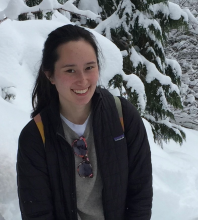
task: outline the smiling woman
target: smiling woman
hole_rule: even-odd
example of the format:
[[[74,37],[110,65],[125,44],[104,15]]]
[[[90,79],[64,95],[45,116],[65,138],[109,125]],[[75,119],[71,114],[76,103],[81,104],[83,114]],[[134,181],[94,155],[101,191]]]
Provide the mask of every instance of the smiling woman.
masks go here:
[[[95,91],[99,75],[99,73],[96,54],[92,46],[84,40],[80,39],[82,40],[76,41],[71,41],[62,45],[57,48],[57,53],[59,58],[55,65],[54,75],[49,78],[52,84],[54,84],[58,92],[60,104],[60,113],[64,116],[70,121],[76,124],[83,124],[87,118],[90,112],[91,108],[91,99]],[[47,77],[50,73],[46,72]]]
[[[146,132],[141,118],[133,105],[124,98],[120,97],[122,107],[124,124],[124,134],[114,98],[108,91],[97,86],[100,71],[99,52],[95,38],[90,32],[83,28],[71,25],[66,25],[55,30],[49,34],[44,46],[42,61],[38,74],[32,96],[33,111],[31,115],[33,119],[24,127],[20,135],[17,159],[17,176],[19,203],[23,220],[102,220],[149,220],[151,216],[152,198],[152,179],[151,154]],[[39,116],[42,121],[37,121]]]

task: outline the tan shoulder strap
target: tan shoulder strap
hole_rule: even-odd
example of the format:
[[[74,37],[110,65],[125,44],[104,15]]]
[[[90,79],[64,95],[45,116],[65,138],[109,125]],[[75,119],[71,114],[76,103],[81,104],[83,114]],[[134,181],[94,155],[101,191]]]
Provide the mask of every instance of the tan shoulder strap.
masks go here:
[[[34,118],[34,120],[37,126],[40,133],[41,137],[43,141],[43,144],[45,144],[45,141],[44,128],[40,114],[37,114]],[[123,133],[124,131],[124,123],[122,111],[122,108],[120,99],[116,96],[114,96],[116,106],[119,116],[121,125],[123,129]]]
[[[45,144],[45,141],[44,128],[40,114],[37,114],[34,118],[34,120],[37,126],[40,133],[41,137],[43,141],[43,144]]]
[[[122,107],[120,99],[116,96],[114,96],[116,106],[119,116],[121,125],[122,125],[123,131],[124,133],[124,122],[123,118]]]

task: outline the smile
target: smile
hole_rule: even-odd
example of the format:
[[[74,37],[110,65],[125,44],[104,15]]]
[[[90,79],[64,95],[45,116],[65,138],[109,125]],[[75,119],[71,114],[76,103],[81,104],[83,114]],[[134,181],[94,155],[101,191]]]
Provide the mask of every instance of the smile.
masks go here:
[[[76,93],[79,94],[83,94],[87,92],[88,91],[88,87],[87,89],[81,90],[72,90]]]

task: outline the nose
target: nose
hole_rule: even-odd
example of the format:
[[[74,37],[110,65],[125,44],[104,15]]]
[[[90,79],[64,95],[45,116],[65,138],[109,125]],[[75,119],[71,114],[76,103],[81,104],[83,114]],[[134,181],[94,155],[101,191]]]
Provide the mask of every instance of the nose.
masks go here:
[[[77,80],[79,84],[85,84],[86,82],[86,75],[84,71],[82,70],[80,70],[77,75]]]

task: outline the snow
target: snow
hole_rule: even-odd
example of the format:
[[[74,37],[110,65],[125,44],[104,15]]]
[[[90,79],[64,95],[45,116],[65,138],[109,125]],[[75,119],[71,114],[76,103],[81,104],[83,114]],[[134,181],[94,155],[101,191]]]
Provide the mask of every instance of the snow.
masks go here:
[[[31,107],[31,93],[40,62],[43,44],[48,34],[57,27],[70,23],[68,19],[57,12],[53,15],[53,20],[49,21],[43,20],[39,21],[33,20],[21,22],[8,19],[0,24],[0,91],[3,89],[9,93],[14,93],[16,97],[10,102],[3,99],[4,95],[0,93],[0,119],[1,123],[0,130],[0,196],[0,214],[7,220],[21,220],[19,209],[16,184],[16,170],[15,166],[16,160],[18,136],[21,130],[30,119]],[[184,129],[186,136],[186,141],[181,147],[172,141],[163,145],[163,150],[153,141],[153,134],[150,125],[146,120],[143,120],[148,134],[152,155],[154,196],[153,203],[152,220],[194,220],[198,218],[198,146],[198,131],[188,129]],[[103,53],[103,63],[100,80],[101,84],[107,86],[109,80],[116,74],[121,74],[127,82],[128,87],[133,86],[133,89],[138,89],[144,100],[144,86],[138,77],[132,74],[127,76],[123,73],[122,66],[122,54],[116,46],[106,38],[92,30]],[[151,74],[147,80],[151,80],[158,75],[156,67],[152,66],[148,66]],[[147,65],[147,61],[143,57],[136,53],[138,59]],[[162,75],[162,83],[170,83],[169,78]],[[119,95],[118,89],[114,89],[112,93]],[[9,87],[13,88],[9,91],[4,89]],[[127,53],[123,52],[124,56]]]
[[[157,30],[161,31],[159,32],[162,33],[161,28],[161,27],[157,21],[153,19],[148,19],[148,17],[142,13],[139,13],[139,24],[141,24],[144,28],[148,28],[150,25],[154,25],[156,30]]]
[[[123,50],[125,51],[121,51],[121,53],[123,57],[127,56],[128,54],[127,50]]]
[[[157,90],[157,95],[160,96],[160,104],[162,104],[162,109],[166,111],[167,110],[171,111],[170,110],[168,107],[168,104],[166,99],[165,96],[164,92],[162,88],[163,87],[159,87],[158,92]]]
[[[188,15],[189,20],[194,23],[197,24],[198,24],[198,21],[196,17],[195,19],[195,17],[188,8],[184,8],[183,11],[187,13]]]
[[[123,11],[120,19],[118,13],[121,9],[119,8],[109,17],[105,20],[101,22],[96,26],[95,30],[101,34],[105,34],[108,39],[111,40],[111,35],[110,28],[115,29],[122,26],[126,32],[130,35],[128,31],[131,25],[132,27],[138,15],[139,20],[139,24],[144,28],[151,31],[146,31],[150,39],[154,42],[156,47],[163,52],[164,52],[162,44],[160,40],[156,39],[156,35],[149,28],[150,26],[154,26],[155,30],[161,32],[161,28],[158,22],[154,19],[150,19],[138,10],[132,11],[134,5],[128,0],[124,0],[120,5]],[[158,63],[161,68],[161,73],[154,64],[150,62],[143,56],[136,51],[135,47],[132,47],[131,52],[130,60],[131,60],[135,69],[140,64],[145,65],[147,70],[146,80],[149,84],[150,82],[156,79],[163,85],[169,85],[170,89],[169,91],[170,93],[175,91],[178,94],[180,94],[179,87],[175,84],[173,84],[170,77],[162,74],[165,70],[164,66],[158,56],[156,59]],[[168,64],[175,70],[175,74],[179,76],[181,75],[181,69],[176,61],[172,61],[167,60]],[[146,101],[143,97],[143,93],[140,86],[140,88],[138,91],[139,98],[138,101],[140,103],[140,107],[146,106]],[[128,26],[126,23],[126,16],[127,12],[130,17],[129,21],[130,19]],[[171,11],[165,5],[161,3],[161,7],[163,6],[167,11],[168,14]],[[131,85],[130,86],[134,88],[135,84],[130,80]],[[160,8],[156,8],[153,5],[153,10],[157,11]],[[148,49],[153,50],[150,46]],[[174,5],[169,7],[174,8]]]
[[[172,72],[177,76],[182,76],[182,72],[181,67],[177,61],[172,59],[167,59],[166,57],[166,64],[171,66],[174,71]]]
[[[8,5],[7,4],[7,8],[2,12],[2,16],[4,11],[5,16],[9,18],[15,20],[13,19],[17,19],[18,15],[22,13],[23,11],[25,12],[27,11],[29,7],[25,5],[24,1],[22,0],[14,0],[10,1]]]
[[[78,8],[82,10],[89,10],[95,13],[96,14],[100,14],[98,13],[102,12],[102,10],[100,6],[98,5],[98,1],[96,0],[92,0],[92,2],[90,5],[90,0],[80,0],[79,5],[78,3]]]
[[[175,20],[179,20],[182,16],[184,20],[184,21],[188,22],[188,13],[184,10],[180,8],[180,6],[174,3],[168,1],[167,7],[164,3],[161,3],[152,5],[149,7],[154,13],[155,14],[159,14],[157,13],[161,12],[168,17],[168,15],[171,19]]]
[[[139,77],[134,74],[126,75],[123,73],[123,80],[127,81],[127,85],[126,83],[127,88],[131,88],[131,90],[132,92],[137,91],[135,92],[139,95],[138,100],[138,105],[142,111],[142,113],[145,109],[146,105],[146,100],[145,96],[146,97],[144,85],[140,79]]]
[[[7,7],[9,0],[1,0],[0,3],[0,10],[3,10]]]
[[[132,60],[133,64],[133,65],[135,68],[138,67],[139,64],[143,64],[143,60],[142,60],[141,56],[139,56],[137,52],[134,48],[133,46],[131,49],[131,54],[130,59]]]
[[[144,120],[148,135],[151,148],[152,155],[153,177],[154,194],[153,203],[153,209],[152,216],[151,220],[194,220],[198,218],[198,189],[197,185],[198,177],[198,153],[197,149],[198,137],[198,131],[187,129],[183,129],[186,134],[186,141],[181,147],[171,140],[168,144],[163,145],[164,149],[163,150],[156,145],[153,140],[150,126],[148,122]]]
[[[170,14],[169,14],[171,19],[175,20],[179,20],[181,16],[184,18],[184,21],[188,21],[188,17],[187,13],[180,8],[180,6],[171,2],[167,3],[169,4],[169,8]]]
[[[80,10],[71,3],[74,1],[67,1],[62,7],[63,9],[68,10],[74,13],[83,15],[93,20],[97,20],[96,19],[101,17],[99,16],[98,15],[94,13],[89,10]]]
[[[19,14],[25,13],[38,11],[41,10],[47,10],[47,11],[56,9],[61,8],[65,10],[69,11],[73,13],[80,14],[94,20],[98,18],[99,18],[99,16],[89,10],[83,11],[85,10],[80,10],[75,6],[71,3],[75,2],[72,0],[67,1],[64,5],[60,4],[59,4],[57,0],[43,0],[40,4],[33,7],[28,7],[23,0],[11,0],[8,4],[6,8],[4,10],[0,11],[0,20],[1,20],[5,17],[6,17],[12,20],[17,19]]]
[[[180,94],[179,89],[177,85],[172,83],[171,80],[172,79],[168,76],[161,74],[153,63],[150,62],[144,57],[140,54],[139,53],[139,57],[140,55],[144,63],[147,67],[148,73],[146,77],[146,81],[149,83],[155,79],[159,80],[159,82],[163,85],[169,85],[170,87],[170,91],[172,92],[174,91],[178,93],[179,94]]]
[[[130,16],[132,13],[134,5],[132,4],[130,0],[125,0],[121,2],[120,5],[124,11],[123,10],[123,15],[121,19],[120,19],[118,14],[118,10],[109,17],[103,21],[99,24],[97,26],[95,29],[98,33],[102,34],[102,33],[105,29],[105,34],[106,34],[108,39],[111,39],[110,34],[107,33],[110,32],[110,28],[114,28],[113,29],[121,26],[121,23],[126,32],[128,32],[129,35],[132,35],[127,31],[129,30],[129,26],[126,23],[126,14],[128,13]],[[133,19],[130,23],[133,25],[134,21]]]

